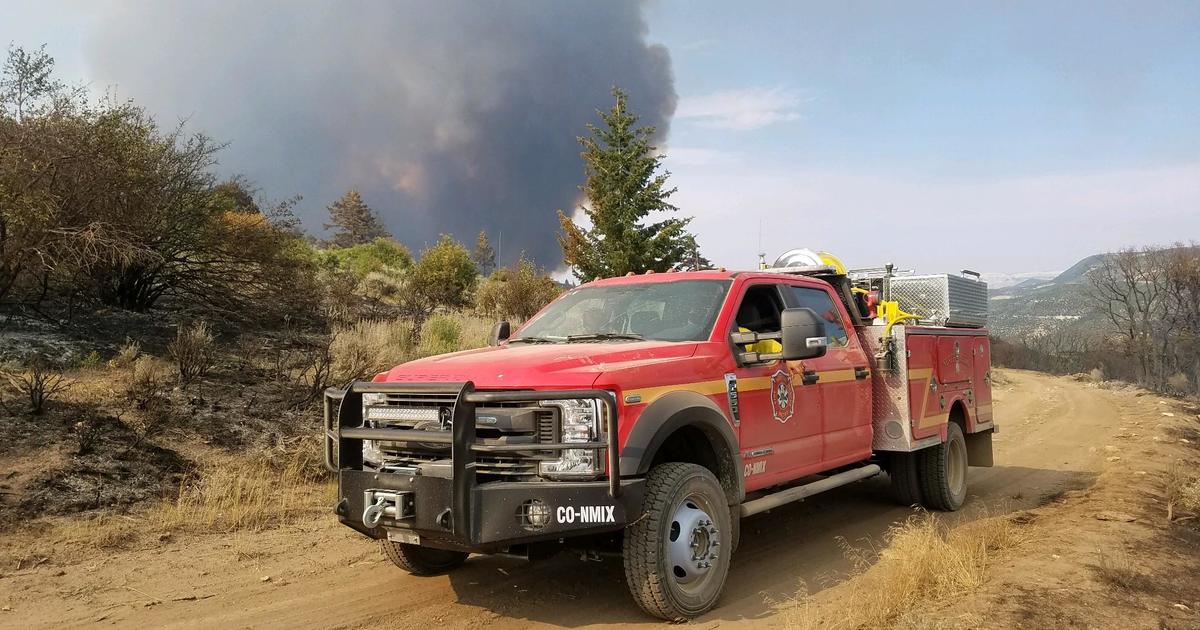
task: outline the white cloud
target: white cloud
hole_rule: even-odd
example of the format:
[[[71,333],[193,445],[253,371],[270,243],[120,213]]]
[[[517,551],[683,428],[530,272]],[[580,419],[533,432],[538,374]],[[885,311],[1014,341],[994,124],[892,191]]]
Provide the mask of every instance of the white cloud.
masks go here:
[[[665,164],[667,168],[702,166],[727,165],[734,164],[740,161],[742,156],[738,153],[700,147],[667,147],[663,152],[666,157]]]
[[[757,129],[773,124],[798,120],[801,116],[799,108],[806,101],[796,90],[780,87],[766,88],[759,87],[719,91],[705,95],[682,98],[675,113],[676,120],[689,121],[705,127],[741,131]]]

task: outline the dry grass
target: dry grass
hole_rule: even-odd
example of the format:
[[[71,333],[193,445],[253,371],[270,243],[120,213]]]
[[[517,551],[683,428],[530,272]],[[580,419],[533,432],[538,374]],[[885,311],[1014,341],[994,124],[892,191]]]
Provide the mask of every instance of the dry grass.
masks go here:
[[[459,323],[461,330],[459,349],[468,349],[486,346],[495,320],[466,313],[456,313],[451,316]],[[518,323],[514,322],[514,331]]]
[[[1147,576],[1136,568],[1125,554],[1118,552],[1106,552],[1102,549],[1097,551],[1099,562],[1091,567],[1102,582],[1127,590],[1147,590],[1149,586],[1149,580]]]
[[[0,535],[0,568],[21,570],[53,558],[55,564],[64,564],[92,557],[98,549],[109,551],[156,544],[177,532],[203,534],[261,530],[326,513],[336,500],[336,487],[326,479],[314,449],[300,449],[257,458],[229,457],[209,462],[183,484],[178,495],[128,514],[96,513],[84,515],[38,519]]]
[[[178,496],[150,509],[147,518],[157,530],[164,531],[215,532],[225,533],[242,530],[262,530],[325,510],[333,501],[333,485],[322,481],[324,475],[315,454],[304,449],[283,455],[277,463],[263,459],[231,459],[209,465],[181,485]]]
[[[94,556],[98,550],[105,552],[128,548],[147,533],[145,519],[134,516],[97,513],[84,516],[52,517],[28,522],[19,529],[7,530],[0,538],[0,568],[6,573],[10,571],[18,573],[51,560],[56,564],[64,564]]]
[[[1165,499],[1168,521],[1189,521],[1196,522],[1200,517],[1200,475],[1180,462],[1174,462],[1167,472],[1165,487]]]
[[[407,360],[413,349],[411,330],[411,323],[405,320],[362,320],[352,325],[338,328],[334,331],[330,349],[332,359],[334,382],[340,382],[368,378]]]
[[[933,514],[921,513],[888,530],[883,549],[846,547],[847,554],[856,564],[856,578],[837,587],[851,591],[836,598],[839,602],[854,601],[850,607],[827,600],[818,601],[804,593],[784,606],[786,627],[797,629],[877,629],[903,627],[937,627],[922,615],[930,605],[949,600],[982,587],[999,551],[1018,545],[1022,540],[1021,526],[1008,517],[988,517],[949,530]]]
[[[371,378],[377,373],[416,358],[486,346],[493,322],[481,317],[461,312],[434,315],[425,322],[418,340],[414,344],[411,321],[405,319],[361,320],[352,325],[336,328],[330,347],[333,383],[343,383],[351,380]]]
[[[204,378],[212,368],[215,361],[215,340],[211,328],[203,321],[199,321],[190,326],[179,325],[176,337],[168,346],[168,351],[175,361],[181,386],[184,390],[194,381]]]
[[[135,360],[141,356],[141,348],[140,343],[131,339],[127,339],[125,343],[119,348],[117,353],[113,358],[109,360],[108,365],[113,368],[122,369],[132,366]]]

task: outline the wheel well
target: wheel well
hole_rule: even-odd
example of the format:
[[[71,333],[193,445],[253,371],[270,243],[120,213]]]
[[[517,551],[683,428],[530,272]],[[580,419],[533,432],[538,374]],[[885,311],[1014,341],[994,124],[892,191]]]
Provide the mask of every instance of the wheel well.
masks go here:
[[[693,463],[702,466],[712,472],[718,479],[726,493],[731,505],[740,502],[737,464],[735,454],[729,452],[719,435],[711,435],[703,426],[693,424],[680,427],[671,433],[662,443],[654,455],[651,466],[671,462]]]
[[[964,436],[968,434],[967,415],[966,407],[961,400],[956,400],[952,405],[948,418],[951,423],[958,424]]]

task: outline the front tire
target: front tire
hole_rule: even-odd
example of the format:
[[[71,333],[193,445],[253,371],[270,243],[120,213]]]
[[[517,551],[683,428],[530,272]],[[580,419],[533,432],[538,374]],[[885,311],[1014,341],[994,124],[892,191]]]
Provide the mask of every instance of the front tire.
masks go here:
[[[964,435],[961,428],[958,424],[952,422],[948,424],[947,440],[942,444],[924,449],[921,453],[919,465],[925,504],[928,508],[946,511],[954,511],[960,508],[966,500],[968,460]]]
[[[461,565],[469,555],[465,552],[461,552],[430,548],[412,544],[393,542],[385,539],[380,541],[383,552],[395,565],[414,575],[423,576],[434,575],[447,572]]]
[[[626,529],[623,544],[624,566],[627,581],[634,599],[643,610],[652,615],[670,621],[683,621],[700,615],[714,607],[721,593],[728,574],[732,549],[733,528],[730,509],[722,487],[710,471],[696,464],[682,463],[667,463],[653,467],[647,478],[642,508],[643,516]]]

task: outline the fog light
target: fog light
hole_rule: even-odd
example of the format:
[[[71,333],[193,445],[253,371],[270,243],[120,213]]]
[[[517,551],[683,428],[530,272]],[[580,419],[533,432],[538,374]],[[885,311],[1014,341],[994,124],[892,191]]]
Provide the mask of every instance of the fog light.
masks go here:
[[[542,501],[535,499],[531,499],[524,502],[519,506],[518,513],[518,517],[523,527],[532,530],[539,530],[544,528],[550,523],[551,513],[550,507]]]

